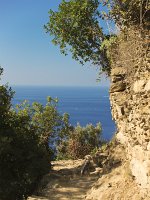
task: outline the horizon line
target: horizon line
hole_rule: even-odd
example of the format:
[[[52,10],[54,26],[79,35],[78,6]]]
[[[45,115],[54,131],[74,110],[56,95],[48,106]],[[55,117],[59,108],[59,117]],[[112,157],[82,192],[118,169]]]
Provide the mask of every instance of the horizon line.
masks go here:
[[[98,85],[93,85],[95,86],[89,85],[91,86],[83,85],[18,85],[20,84],[14,85],[15,84],[11,85],[9,84],[10,87],[110,87],[110,85],[100,85],[102,84]]]

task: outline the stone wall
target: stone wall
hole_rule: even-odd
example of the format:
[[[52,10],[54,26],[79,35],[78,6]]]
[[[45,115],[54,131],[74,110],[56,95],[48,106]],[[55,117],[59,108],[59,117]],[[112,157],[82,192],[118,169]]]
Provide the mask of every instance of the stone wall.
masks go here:
[[[112,109],[112,115],[117,124],[118,130],[117,137],[119,141],[126,147],[127,156],[130,161],[130,165],[132,173],[137,183],[142,189],[142,191],[150,196],[150,50],[148,46],[148,39],[145,46],[142,46],[146,49],[141,57],[137,57],[137,59],[131,60],[127,63],[121,61],[121,59],[117,61],[112,69],[111,75],[111,79],[110,98]],[[120,48],[120,55],[117,55],[120,57],[124,55],[127,55],[129,51],[134,51],[135,46],[128,45],[130,41],[124,43],[124,48]],[[133,39],[132,37],[133,43],[137,43]],[[138,43],[136,47],[137,49],[139,44]],[[131,58],[133,57],[131,53]],[[122,59],[125,60],[125,58]]]

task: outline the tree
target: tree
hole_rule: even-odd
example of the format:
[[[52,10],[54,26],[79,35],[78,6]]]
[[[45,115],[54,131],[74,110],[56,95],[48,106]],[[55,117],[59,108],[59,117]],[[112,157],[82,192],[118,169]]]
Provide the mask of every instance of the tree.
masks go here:
[[[114,33],[109,32],[107,35],[106,29],[101,27],[101,20],[111,21],[118,26],[120,31],[123,31],[133,25],[143,27],[149,24],[150,16],[149,12],[150,6],[149,0],[81,0],[62,0],[58,8],[58,11],[49,10],[49,22],[45,26],[46,32],[50,34],[53,38],[52,42],[60,47],[61,53],[67,55],[68,50],[72,53],[72,57],[77,60],[82,64],[85,62],[89,61],[93,64],[99,66],[101,70],[106,72],[109,76],[111,69],[111,59],[110,57],[111,45],[113,45],[117,37],[114,37]]]
[[[59,45],[61,52],[66,55],[68,50],[72,53],[72,57],[77,60],[82,64],[85,62],[89,61],[96,65],[101,66],[102,70],[109,71],[109,66],[110,68],[109,61],[106,55],[105,49],[101,49],[100,47],[104,40],[105,40],[106,36],[103,31],[99,24],[99,20],[100,14],[98,10],[99,6],[99,0],[73,0],[67,1],[63,0],[59,6],[58,11],[55,12],[51,10],[49,12],[50,18],[49,22],[45,26],[46,32],[47,32],[54,36],[52,41],[55,45]]]

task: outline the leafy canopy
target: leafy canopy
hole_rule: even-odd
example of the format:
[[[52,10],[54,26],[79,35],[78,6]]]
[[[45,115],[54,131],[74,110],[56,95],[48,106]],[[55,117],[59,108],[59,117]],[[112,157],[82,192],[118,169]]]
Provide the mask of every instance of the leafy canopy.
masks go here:
[[[49,21],[45,27],[47,32],[54,36],[52,41],[55,45],[59,45],[61,52],[66,55],[68,50],[72,53],[73,58],[78,61],[82,64],[85,62],[89,61],[96,65],[101,65],[103,69],[108,67],[109,63],[104,50],[99,48],[101,45],[105,38],[105,34],[103,33],[102,29],[99,25],[99,19],[100,14],[98,10],[99,4],[99,0],[73,0],[67,1],[63,0],[59,6],[58,11],[54,11],[50,10],[49,13],[50,16]]]
[[[92,64],[100,66],[102,71],[108,72],[106,73],[109,74],[111,69],[111,62],[110,53],[106,50],[110,51],[111,44],[114,44],[114,36],[111,32],[112,27],[108,23],[110,20],[119,27],[120,32],[121,31],[133,25],[139,26],[148,25],[150,18],[150,4],[149,0],[81,0],[62,0],[58,8],[58,11],[49,10],[49,22],[45,26],[46,32],[50,34],[53,38],[52,42],[60,47],[61,53],[66,55],[69,50],[72,54],[73,59],[78,60],[82,65],[85,62],[90,61]],[[102,29],[101,24],[101,20],[105,20],[109,26],[105,28],[109,30],[109,34],[106,35],[106,30]],[[113,37],[113,39],[110,38]]]

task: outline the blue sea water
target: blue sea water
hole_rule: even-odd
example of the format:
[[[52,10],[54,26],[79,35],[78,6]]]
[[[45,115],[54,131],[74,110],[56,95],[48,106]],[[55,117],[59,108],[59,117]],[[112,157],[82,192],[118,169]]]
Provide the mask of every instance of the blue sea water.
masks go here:
[[[103,137],[108,140],[112,137],[116,130],[114,122],[111,116],[108,87],[48,87],[42,86],[44,87],[32,86],[14,86],[13,89],[16,93],[13,100],[13,105],[17,104],[26,99],[31,103],[35,101],[37,101],[43,104],[46,104],[46,100],[47,96],[52,96],[50,97],[54,98],[58,97],[59,101],[58,105],[58,109],[60,113],[64,113],[66,112],[70,114],[70,121],[72,125],[76,125],[79,121],[80,125],[84,126],[89,123],[96,125],[96,123],[101,122],[103,131]]]

